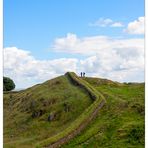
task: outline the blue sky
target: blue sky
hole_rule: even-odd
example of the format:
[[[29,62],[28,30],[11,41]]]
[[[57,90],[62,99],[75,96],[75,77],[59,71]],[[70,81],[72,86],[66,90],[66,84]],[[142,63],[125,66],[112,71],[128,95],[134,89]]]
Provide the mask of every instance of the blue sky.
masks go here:
[[[101,29],[89,27],[88,23],[96,21],[99,17],[107,18],[111,18],[112,20],[124,22],[125,24],[136,19],[140,16],[144,16],[144,1],[142,0],[82,0],[22,0],[5,0],[4,3],[4,46],[6,47],[10,46],[14,46],[25,49],[30,50],[33,54],[35,56],[42,59],[47,58],[51,58],[55,55],[47,52],[53,40],[57,37],[61,37],[70,32],[75,33],[79,36],[88,36],[100,34],[103,35],[115,36],[119,36],[125,33],[121,33],[121,28],[114,29],[110,28],[106,29],[107,28],[101,28]]]
[[[61,38],[65,39],[68,33],[75,34],[77,38],[83,41],[85,37],[104,36],[109,37],[112,39],[142,39],[144,38],[144,34],[140,33],[127,33],[126,29],[127,29],[129,23],[139,19],[139,17],[144,17],[144,0],[5,0],[4,3],[4,48],[11,47],[15,47],[22,50],[26,51],[30,51],[31,56],[40,61],[47,60],[51,60],[63,58],[75,58],[79,60],[83,60],[90,55],[81,54],[63,49],[65,46],[59,48],[63,50],[59,52],[59,49],[55,49],[55,40]],[[104,27],[97,25],[93,25],[100,19],[104,20],[109,19],[113,22],[109,23]],[[111,24],[119,22],[123,25],[119,27],[111,27]],[[92,55],[89,56],[95,56],[95,53]]]

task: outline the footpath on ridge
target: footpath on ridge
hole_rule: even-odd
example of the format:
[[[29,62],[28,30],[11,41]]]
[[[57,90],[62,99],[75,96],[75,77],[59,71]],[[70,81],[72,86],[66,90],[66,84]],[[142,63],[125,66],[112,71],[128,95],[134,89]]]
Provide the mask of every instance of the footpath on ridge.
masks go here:
[[[64,144],[68,142],[81,132],[96,116],[100,109],[102,108],[106,101],[103,95],[99,92],[97,90],[84,80],[80,78],[73,72],[68,72],[65,74],[74,85],[76,85],[81,88],[85,90],[93,101],[93,102],[78,118],[67,128],[65,130],[54,136],[46,139],[42,141],[36,145],[36,148],[55,148],[59,147]]]

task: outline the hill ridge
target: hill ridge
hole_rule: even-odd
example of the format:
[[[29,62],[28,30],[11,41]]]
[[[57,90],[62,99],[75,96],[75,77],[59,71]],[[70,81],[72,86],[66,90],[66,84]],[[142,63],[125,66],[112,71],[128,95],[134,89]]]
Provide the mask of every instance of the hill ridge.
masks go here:
[[[93,87],[88,83],[84,80],[80,79],[74,72],[68,72],[64,75],[67,75],[70,80],[75,84],[81,87],[86,90],[91,98],[94,102],[76,119],[74,123],[73,123],[64,131],[54,136],[55,137],[48,138],[42,141],[35,146],[38,148],[43,147],[54,148],[58,147],[61,145],[66,143],[73,138],[83,130],[91,121],[97,115],[98,111],[102,108],[106,101],[104,97],[100,92],[96,91],[94,87]]]

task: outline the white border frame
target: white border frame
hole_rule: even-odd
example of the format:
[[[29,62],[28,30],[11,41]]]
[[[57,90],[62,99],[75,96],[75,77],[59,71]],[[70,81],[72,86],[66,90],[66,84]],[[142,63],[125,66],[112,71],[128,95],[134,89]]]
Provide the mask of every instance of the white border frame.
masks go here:
[[[3,146],[3,0],[0,0],[0,147],[2,148]]]
[[[0,147],[2,148],[3,146],[3,0],[0,0]],[[148,0],[145,0],[145,148],[147,148],[148,146],[148,124],[147,126],[148,122],[148,92],[147,93],[148,85],[148,68],[146,68],[148,65],[148,50],[147,52],[148,44],[147,42],[148,38],[148,28],[147,30],[148,22]]]
[[[148,38],[148,27],[147,29],[148,23],[148,8],[147,10],[148,6],[148,0],[145,0],[145,148],[147,148],[148,146],[148,124],[147,126],[148,122],[148,99],[147,101],[148,97],[147,98],[148,94],[147,90],[148,86],[148,67],[147,69],[148,63],[148,58],[147,60],[148,56],[148,50],[147,52],[148,44],[147,42]]]

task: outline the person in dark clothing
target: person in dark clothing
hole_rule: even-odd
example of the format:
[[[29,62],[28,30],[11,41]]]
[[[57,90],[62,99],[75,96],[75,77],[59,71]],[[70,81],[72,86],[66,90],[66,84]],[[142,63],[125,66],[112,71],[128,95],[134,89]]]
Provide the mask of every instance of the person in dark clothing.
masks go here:
[[[82,76],[82,71],[81,73],[81,78]]]
[[[83,72],[83,77],[85,77],[85,72]]]

